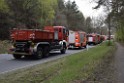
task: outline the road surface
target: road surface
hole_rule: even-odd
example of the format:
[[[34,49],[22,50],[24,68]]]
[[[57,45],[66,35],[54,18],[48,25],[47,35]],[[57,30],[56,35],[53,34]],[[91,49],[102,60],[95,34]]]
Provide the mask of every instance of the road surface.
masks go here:
[[[19,69],[31,66],[38,64],[40,64],[50,61],[55,60],[62,57],[71,55],[72,54],[82,51],[87,50],[85,49],[74,49],[76,50],[72,49],[74,50],[68,50],[67,49],[66,54],[60,54],[60,52],[52,53],[50,57],[41,59],[39,60],[29,59],[23,58],[19,60],[14,59],[11,54],[0,54],[0,74],[1,74],[13,71]],[[94,46],[89,46],[87,47],[91,48]]]

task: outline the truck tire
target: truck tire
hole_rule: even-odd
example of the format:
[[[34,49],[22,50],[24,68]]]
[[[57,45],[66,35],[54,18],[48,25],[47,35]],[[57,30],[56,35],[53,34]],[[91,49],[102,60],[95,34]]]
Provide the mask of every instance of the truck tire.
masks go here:
[[[38,59],[44,58],[43,57],[43,50],[40,46],[39,48],[38,46],[37,51],[35,55],[35,58]]]
[[[49,56],[49,52],[50,52],[49,46],[45,46],[47,47],[44,47],[43,53],[44,51],[43,55],[44,53],[45,57],[48,57]]]
[[[13,54],[13,57],[16,59],[21,59],[22,55]]]
[[[65,54],[66,50],[66,46],[64,45],[63,44],[63,49],[61,50],[61,54]]]

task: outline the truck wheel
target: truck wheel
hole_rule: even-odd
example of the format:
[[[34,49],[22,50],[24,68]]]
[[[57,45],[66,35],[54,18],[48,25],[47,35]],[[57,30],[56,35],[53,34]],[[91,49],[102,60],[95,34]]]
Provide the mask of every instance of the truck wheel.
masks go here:
[[[66,46],[64,45],[63,44],[63,49],[61,50],[61,54],[65,54],[66,50]]]
[[[43,58],[43,52],[42,48],[38,48],[35,56],[37,58],[35,59],[39,59]]]
[[[13,54],[13,57],[16,59],[20,59],[22,56],[21,55]]]
[[[44,49],[44,53],[45,57],[48,57],[49,55],[49,50],[50,52],[49,47],[50,46],[46,46]]]

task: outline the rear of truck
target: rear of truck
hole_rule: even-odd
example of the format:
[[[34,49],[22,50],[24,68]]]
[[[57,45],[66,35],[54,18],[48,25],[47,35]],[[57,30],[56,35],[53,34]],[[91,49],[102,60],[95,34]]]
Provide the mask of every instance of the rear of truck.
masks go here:
[[[65,27],[61,26],[46,26],[44,29],[44,30],[37,29],[33,30],[34,29],[20,30],[12,30],[11,33],[11,38],[13,42],[13,45],[10,50],[13,55],[14,58],[17,59],[21,58],[22,56],[27,57],[34,56],[34,57],[39,59],[45,57],[49,56],[50,51],[60,51],[61,53],[65,53],[68,45],[68,39],[67,41],[68,37],[68,31]]]
[[[54,33],[52,32],[45,31],[39,30],[31,30],[27,29],[29,30],[12,30],[11,33],[11,38],[13,42],[13,44],[11,48],[10,47],[10,52],[12,53],[14,58],[18,59],[22,57],[23,56],[27,57],[32,56],[36,56],[34,57],[39,58],[43,57],[42,52],[44,51],[38,51],[37,53],[37,50],[43,50],[42,48],[38,48],[37,46],[39,42],[41,42],[45,45],[48,45],[48,41],[49,42],[53,41],[54,37]],[[50,47],[47,46],[48,47],[43,49],[46,49]]]
[[[86,40],[86,34],[85,36],[84,32],[80,31],[71,31],[70,29],[69,34],[69,48],[77,48],[86,47],[86,43],[87,45]]]
[[[81,32],[82,37],[81,41],[82,39],[81,43],[81,46],[85,48],[86,48],[87,44],[87,36],[86,32],[81,31],[80,34]]]
[[[98,38],[96,34],[88,34],[87,37],[87,44],[91,45],[90,44],[96,45],[98,42]]]

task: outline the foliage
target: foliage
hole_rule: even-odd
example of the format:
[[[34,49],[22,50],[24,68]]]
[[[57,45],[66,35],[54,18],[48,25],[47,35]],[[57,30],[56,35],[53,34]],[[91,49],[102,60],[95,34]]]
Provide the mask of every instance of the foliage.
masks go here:
[[[3,12],[8,12],[9,10],[7,5],[5,1],[6,0],[0,0],[0,11]]]
[[[19,1],[15,0],[7,0],[8,5],[10,9],[12,12],[12,19],[16,21],[16,25],[14,26],[19,26],[29,28],[41,28],[42,25],[42,28],[45,24],[49,24],[47,22],[49,22],[50,24],[51,21],[54,17],[54,11],[53,7],[54,8],[53,4],[57,5],[55,4],[58,3],[54,1],[56,0],[50,1],[52,0],[43,0],[45,1],[37,0],[17,0]]]
[[[69,28],[67,29],[76,30],[84,30],[85,27],[84,26],[85,19],[82,13],[82,11],[81,13],[78,9],[78,7],[75,1],[71,2],[70,0],[66,2],[63,1],[65,0],[58,0],[58,7],[56,11],[56,16],[54,24],[57,25],[63,25],[67,27]]]
[[[66,9],[65,13],[67,18],[68,28],[74,30],[83,30],[84,27],[85,29],[84,25],[85,19],[82,13],[78,10],[78,6],[76,5],[75,1],[71,2],[70,0],[66,3],[65,7],[66,5]]]
[[[9,18],[9,14],[7,13],[9,13],[9,9],[5,1],[6,0],[0,0],[0,39],[8,39],[9,35],[5,33],[9,33],[9,25],[11,25],[10,22]]]
[[[8,52],[10,50],[7,50],[11,47],[11,43],[9,41],[3,40],[5,41],[0,41],[0,54],[4,54]]]
[[[87,17],[86,20],[85,27],[86,25],[87,33],[92,33],[93,31],[92,26],[93,28],[92,23],[92,21],[90,17]]]
[[[107,8],[105,9],[109,9],[109,14],[107,14],[111,16],[111,18],[110,19],[112,25],[111,26],[115,27],[117,32],[116,33],[117,40],[120,41],[124,42],[124,23],[123,25],[124,21],[123,18],[124,20],[124,0],[95,0],[97,3],[98,5],[94,8],[100,8],[98,7],[103,6]]]
[[[91,23],[88,23],[83,14],[81,11],[79,11],[78,7],[75,1],[70,1],[70,0],[66,2],[63,0],[0,0],[0,17],[2,21],[0,21],[0,34],[0,39],[9,39],[9,33],[11,29],[16,28],[37,29],[37,28],[41,29],[45,26],[56,25],[62,26],[66,26],[68,29],[75,30],[82,30],[88,32],[92,32],[92,27]],[[89,20],[92,21],[92,20],[93,19]]]
[[[64,0],[58,0],[58,4],[56,9],[55,12],[56,10],[55,14],[54,25],[59,25],[66,26],[66,28],[68,24],[67,23],[67,18],[65,14],[65,10],[66,8],[64,2]]]
[[[0,19],[3,21],[0,21],[0,39],[9,39],[9,33],[12,28],[43,28],[43,26],[48,25],[52,25],[53,23],[53,22],[55,15],[55,9],[57,4],[57,0],[42,0],[44,1],[38,0],[0,0]]]

